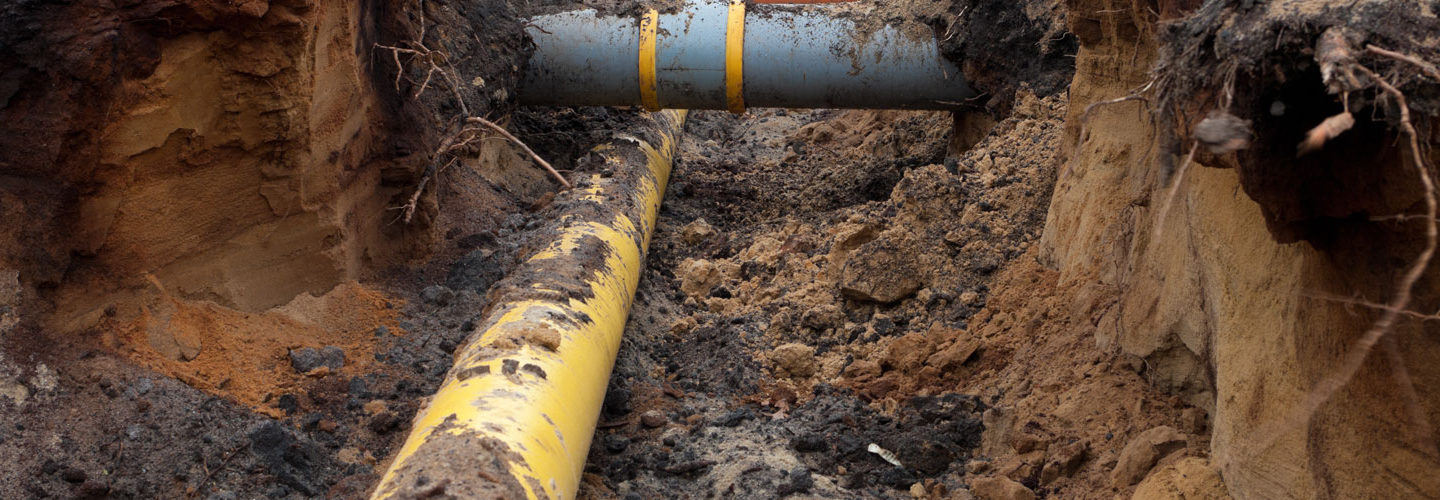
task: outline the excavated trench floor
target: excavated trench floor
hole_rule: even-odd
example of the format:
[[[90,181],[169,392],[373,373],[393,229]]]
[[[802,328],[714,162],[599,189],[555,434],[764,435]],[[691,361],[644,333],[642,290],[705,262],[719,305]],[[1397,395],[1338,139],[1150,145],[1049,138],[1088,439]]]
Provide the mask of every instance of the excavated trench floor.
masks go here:
[[[582,498],[898,498],[960,494],[977,474],[1019,477],[1037,493],[1069,498],[1110,496],[1108,473],[1126,437],[1159,424],[1184,425],[1180,403],[1152,392],[1139,374],[1142,364],[1096,352],[1086,311],[1069,311],[1070,290],[1055,290],[1055,275],[1039,267],[1033,254],[1056,174],[1064,101],[1021,94],[1010,119],[968,127],[956,138],[950,113],[756,110],[739,118],[723,112],[692,112],[587,465]],[[487,289],[521,259],[545,213],[543,196],[489,230],[457,224],[432,262],[420,269],[398,270],[382,283],[346,286],[321,298],[298,301],[270,322],[272,333],[323,325],[310,340],[338,346],[346,358],[340,370],[321,368],[301,375],[287,348],[236,350],[231,365],[212,368],[237,379],[206,385],[210,372],[193,366],[189,381],[142,368],[82,337],[69,346],[7,345],[6,354],[38,368],[25,372],[6,362],[29,402],[1,407],[0,454],[12,467],[0,486],[28,497],[159,498],[360,498],[372,487],[412,416],[449,367],[451,354],[478,322]],[[572,155],[628,122],[630,112],[607,110],[521,112],[514,127],[547,155]],[[461,172],[446,181],[442,209],[462,210],[466,188],[486,181]],[[1061,473],[1041,476],[1048,462],[1068,459]],[[321,349],[309,363],[331,363]],[[263,374],[284,373],[280,384]]]
[[[956,139],[950,113],[756,110],[740,118],[721,112],[692,112],[586,468],[584,497],[605,498],[910,498],[914,495],[943,498],[966,494],[967,478],[1021,470],[1022,483],[1041,494],[1066,498],[1113,496],[1106,473],[1127,436],[1160,424],[1179,425],[1182,405],[1148,390],[1132,361],[1102,355],[1092,344],[1089,318],[1066,309],[1066,290],[1054,290],[1055,275],[1039,267],[1031,248],[1040,234],[1056,172],[1065,102],[1022,94],[1011,118]],[[1040,472],[1052,459],[1066,462],[1044,478]],[[951,141],[975,146],[952,153]]]
[[[1160,424],[1185,428],[1199,444],[1206,431],[1178,401],[1148,388],[1141,363],[1096,351],[1089,311],[1071,311],[1075,294],[1094,291],[1057,289],[1055,274],[1039,266],[1034,253],[1056,176],[1065,102],[1021,93],[1010,117],[997,123],[971,120],[957,138],[950,113],[756,110],[739,117],[720,112],[692,112],[586,468],[582,498],[893,498],[962,496],[978,476],[1014,476],[1038,494],[1064,498],[1111,497],[1109,472],[1128,437]],[[0,405],[0,459],[13,465],[0,479],[0,488],[28,498],[362,498],[373,485],[424,397],[432,393],[485,304],[485,292],[524,256],[546,215],[544,195],[532,194],[531,206],[486,229],[476,222],[455,223],[433,261],[417,269],[397,269],[379,283],[345,285],[320,298],[304,298],[264,316],[241,318],[263,338],[300,338],[284,346],[233,345],[228,364],[137,366],[121,352],[95,348],[101,337],[78,337],[63,345],[22,345],[11,337],[4,362],[7,395],[24,391],[25,403]],[[547,156],[572,156],[630,121],[631,111],[599,110],[522,111],[513,127]],[[442,182],[441,210],[465,210],[465,190],[489,181],[463,169]],[[175,316],[210,322],[225,319],[189,303]],[[339,370],[325,349],[293,356],[300,344],[340,348]]]

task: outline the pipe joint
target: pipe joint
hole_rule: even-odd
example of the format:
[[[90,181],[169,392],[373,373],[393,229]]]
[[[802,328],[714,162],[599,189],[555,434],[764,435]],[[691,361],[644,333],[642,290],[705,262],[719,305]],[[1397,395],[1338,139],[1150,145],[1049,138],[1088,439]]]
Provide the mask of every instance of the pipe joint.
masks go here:
[[[862,35],[855,23],[822,6],[800,9],[748,4],[743,0],[695,2],[675,14],[663,14],[652,10],[637,18],[602,16],[592,9],[534,17],[528,29],[537,46],[522,82],[519,97],[522,104],[574,106],[643,106],[647,109],[723,109],[740,114],[748,107],[904,109],[956,109],[975,95],[955,64],[941,56],[935,37],[915,38],[890,25]]]

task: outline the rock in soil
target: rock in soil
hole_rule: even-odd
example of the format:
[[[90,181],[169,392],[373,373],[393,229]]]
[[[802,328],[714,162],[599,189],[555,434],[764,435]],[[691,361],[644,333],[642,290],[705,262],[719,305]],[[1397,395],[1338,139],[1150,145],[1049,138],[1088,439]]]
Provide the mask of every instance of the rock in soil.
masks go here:
[[[1186,437],[1172,427],[1161,426],[1144,431],[1130,440],[1121,451],[1111,477],[1114,485],[1121,488],[1130,486],[1140,481],[1160,459],[1170,454],[1184,449],[1186,445]]]
[[[1036,497],[1035,493],[1023,485],[1006,477],[983,477],[970,480],[972,494],[979,500],[1034,500]]]

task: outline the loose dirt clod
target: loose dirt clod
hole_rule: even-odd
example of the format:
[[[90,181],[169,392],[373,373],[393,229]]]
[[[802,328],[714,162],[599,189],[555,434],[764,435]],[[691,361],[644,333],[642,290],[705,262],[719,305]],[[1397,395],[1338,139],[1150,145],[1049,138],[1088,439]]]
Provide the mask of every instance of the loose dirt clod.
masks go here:
[[[1201,143],[1205,144],[1211,153],[1219,155],[1231,153],[1248,147],[1253,135],[1249,122],[1227,113],[1213,113],[1196,125],[1196,137]]]

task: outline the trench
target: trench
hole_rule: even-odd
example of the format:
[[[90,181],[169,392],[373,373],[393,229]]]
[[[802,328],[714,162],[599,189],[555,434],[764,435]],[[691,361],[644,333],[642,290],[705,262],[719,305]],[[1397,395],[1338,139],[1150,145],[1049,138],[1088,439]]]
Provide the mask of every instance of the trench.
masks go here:
[[[959,471],[978,448],[984,404],[976,397],[947,390],[905,399],[884,411],[869,404],[887,397],[844,373],[856,360],[873,359],[883,343],[937,323],[942,330],[962,326],[967,313],[957,302],[963,288],[927,307],[906,296],[893,305],[849,300],[842,295],[833,231],[853,218],[877,217],[869,224],[883,223],[891,194],[907,175],[930,166],[944,170],[951,121],[949,113],[756,110],[742,119],[719,112],[692,113],[627,330],[585,471],[602,479],[592,487],[620,497],[698,497],[771,498],[799,494],[838,498],[854,495],[881,498],[908,496],[910,487]],[[892,451],[904,466],[897,467],[867,449],[871,443]],[[817,141],[796,136],[824,129]],[[854,155],[846,157],[823,150],[835,146]]]
[[[1365,0],[1353,12],[1311,0],[1172,2],[928,0],[834,2],[832,23],[776,1],[718,2],[691,13],[677,0],[340,2],[334,0],[166,1],[111,8],[83,3],[22,2],[0,8],[0,52],[21,64],[0,69],[0,121],[13,124],[0,170],[0,250],[0,496],[7,498],[929,498],[1423,498],[1440,494],[1433,442],[1436,341],[1427,318],[1404,317],[1343,387],[1294,427],[1276,427],[1378,315],[1362,302],[1391,292],[1393,276],[1420,246],[1411,159],[1401,151],[1394,102],[1367,86],[1350,96],[1357,124],[1316,154],[1294,158],[1295,142],[1341,106],[1311,61],[1318,30],[1350,25],[1366,40],[1434,61],[1435,5]],[[538,87],[524,62],[560,24],[528,22],[583,6],[618,15],[623,26],[597,25],[620,56],[598,72],[540,63],[556,87]],[[1168,213],[1164,187],[1192,141],[1189,120],[1209,112],[1220,95],[1250,128],[1248,150],[1198,154]],[[1359,60],[1411,96],[1425,163],[1436,161],[1434,80],[1403,61],[1365,53]],[[736,70],[729,56],[753,57],[730,31],[741,9],[757,16],[756,41],[835,49]],[[563,191],[525,149],[498,135],[454,130],[459,112],[492,118],[577,186]],[[921,62],[868,72],[850,66],[906,35]],[[680,134],[663,126],[662,107],[693,107]],[[663,194],[655,170],[665,144],[676,145]],[[1434,310],[1434,290],[1417,285],[1413,308]],[[68,25],[96,18],[100,37]],[[1149,87],[1147,97],[1089,107]],[[459,136],[475,140],[451,152],[436,148]],[[786,81],[812,68],[824,77]],[[647,72],[645,38],[655,45]]]
[[[757,394],[767,382],[755,361],[772,364],[771,372],[814,378],[819,355],[825,355],[829,376],[818,379],[824,393],[856,357],[832,342],[781,343],[784,327],[752,314],[731,319],[693,316],[678,326],[680,314],[775,308],[755,283],[794,259],[829,259],[813,274],[810,304],[796,304],[808,325],[830,336],[843,327],[855,337],[861,328],[845,320],[866,321],[875,308],[886,311],[941,278],[925,276],[904,242],[880,238],[872,224],[842,244],[824,242],[825,225],[795,224],[810,217],[837,216],[860,204],[881,202],[915,167],[936,166],[952,176],[960,173],[950,148],[950,114],[878,114],[872,126],[909,125],[918,138],[876,137],[847,123],[827,124],[823,114],[760,111],[745,121],[720,122],[712,115],[695,125],[714,137],[684,139],[685,111],[640,116],[632,145],[617,141],[597,147],[585,159],[603,165],[600,175],[581,176],[579,194],[560,193],[554,204],[571,208],[544,227],[557,238],[489,290],[486,317],[460,351],[448,377],[413,423],[414,428],[376,489],[375,498],[402,498],[425,494],[438,476],[449,481],[443,491],[463,496],[492,495],[568,498],[577,494],[596,414],[628,406],[627,388],[605,391],[618,345],[632,338],[623,331],[641,280],[634,267],[646,262],[657,210],[673,212],[661,199],[677,162],[704,165],[693,173],[727,183],[756,174],[748,196],[710,196],[710,207],[686,209],[685,242],[704,246],[718,237],[730,252],[668,256],[659,265],[682,270],[681,283],[644,294],[687,298],[660,317],[643,317],[643,325],[675,324],[674,334],[713,330],[716,320],[742,330],[710,332],[707,336],[754,359],[721,361],[729,374],[720,385],[689,388],[725,400]],[[675,13],[645,12],[637,17],[605,15],[591,9],[530,18],[528,31],[536,46],[522,82],[520,103],[532,105],[640,105],[652,111],[665,108],[725,109],[739,116],[750,106],[958,109],[975,96],[956,64],[943,58],[934,37],[905,34],[888,25],[867,33],[834,10],[752,10],[744,1],[690,4]],[[914,398],[891,434],[844,432],[846,463],[832,462],[825,473],[846,473],[845,488],[923,486],[915,474],[938,476],[979,444],[981,404],[976,397],[950,393]],[[852,161],[870,174],[840,167],[832,192],[817,197],[797,169],[824,170],[835,158],[803,151],[833,143],[849,145]],[[791,396],[774,404],[809,403],[854,406],[863,420],[894,420],[865,409],[861,398],[842,390],[824,403],[813,403],[813,383],[779,389]],[[728,263],[717,260],[768,252],[750,228],[785,224],[805,235],[806,243],[791,249],[801,234],[790,235],[777,254]],[[963,177],[942,180],[940,193],[913,187],[945,208],[957,208],[968,194]],[[807,467],[779,471],[789,482],[778,491],[742,492],[746,495],[806,493],[814,483]],[[696,408],[673,413],[645,412],[647,428],[663,427],[669,419],[703,420]],[[454,457],[485,447],[503,466],[457,464]],[[726,211],[748,211],[758,216],[740,225],[709,226],[704,217],[720,220]],[[966,312],[942,311],[932,328],[959,332]],[[728,457],[695,458],[692,451],[688,474],[731,461]],[[722,407],[731,427],[760,409]],[[606,450],[623,451],[629,438],[611,433],[601,437]],[[677,148],[698,139],[719,150],[689,149],[689,160],[677,158]],[[806,139],[794,133],[829,126],[830,134]],[[785,431],[824,440],[820,427]],[[667,451],[652,455],[661,470],[672,469]],[[934,283],[949,300],[962,291]],[[1035,238],[1034,226],[1006,236]],[[900,457],[926,462],[917,469],[902,464]],[[890,470],[867,470],[877,456]],[[517,374],[522,363],[537,379]],[[873,441],[904,450],[898,456]],[[736,495],[734,484],[715,490]],[[754,463],[744,474],[768,468]],[[769,332],[770,345],[755,336]],[[821,309],[819,324],[809,318]]]

